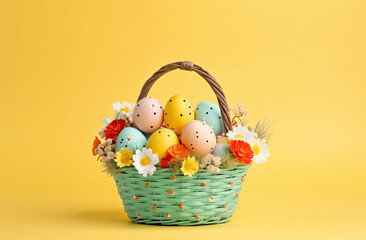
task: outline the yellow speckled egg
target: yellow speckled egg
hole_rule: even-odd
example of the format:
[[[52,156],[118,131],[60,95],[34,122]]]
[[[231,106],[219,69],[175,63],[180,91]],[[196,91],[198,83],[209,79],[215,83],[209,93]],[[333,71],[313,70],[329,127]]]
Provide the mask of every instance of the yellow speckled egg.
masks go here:
[[[177,95],[175,95],[169,99],[166,105],[164,112],[164,120],[166,127],[172,130],[178,135],[180,135],[182,130],[186,123],[190,122],[190,121],[194,120],[194,111],[191,105],[184,97]]]
[[[146,147],[152,149],[153,153],[159,154],[158,155],[159,159],[162,160],[168,153],[168,148],[171,146],[179,143],[179,140],[177,136],[172,130],[166,128],[162,128],[157,130],[150,136],[150,137],[147,142]]]

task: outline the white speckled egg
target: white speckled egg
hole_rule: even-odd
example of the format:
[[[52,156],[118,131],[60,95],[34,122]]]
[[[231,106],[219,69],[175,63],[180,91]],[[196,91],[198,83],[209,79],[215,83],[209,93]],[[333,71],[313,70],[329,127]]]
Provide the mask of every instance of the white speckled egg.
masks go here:
[[[146,146],[146,142],[147,142],[146,138],[140,131],[135,128],[129,127],[125,127],[120,133],[116,141],[115,153],[116,152],[117,152],[122,148],[126,148],[133,151],[134,154],[137,149],[141,150],[144,147]]]
[[[142,99],[136,104],[136,105],[134,109],[133,116],[133,120],[137,128],[143,132],[147,133],[151,133],[155,131],[160,128],[163,122],[163,111],[164,113],[162,106],[158,100],[154,98],[150,97],[146,97]]]
[[[211,102],[203,101],[198,104],[195,110],[195,118],[196,120],[200,120],[206,122],[214,131],[216,135],[221,135],[224,131],[224,127],[219,107]]]
[[[212,128],[205,123],[198,120],[194,120],[187,123],[184,127],[181,134],[181,140],[184,146],[188,148],[192,152],[196,154],[204,156],[213,152],[215,148],[216,144],[216,137]]]
[[[166,105],[164,112],[164,120],[166,127],[172,130],[178,135],[180,135],[184,125],[190,121],[194,120],[194,113],[193,109],[191,105],[186,99],[181,96],[177,95],[175,95],[169,99]]]

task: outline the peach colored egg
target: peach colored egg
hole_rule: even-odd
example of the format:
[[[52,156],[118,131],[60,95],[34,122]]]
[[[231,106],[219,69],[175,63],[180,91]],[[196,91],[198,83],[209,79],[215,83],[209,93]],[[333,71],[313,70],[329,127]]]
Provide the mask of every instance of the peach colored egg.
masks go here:
[[[216,136],[212,128],[207,124],[198,120],[194,120],[187,123],[183,128],[181,135],[181,140],[184,146],[188,148],[192,152],[196,154],[204,156],[213,152],[216,146]]]
[[[158,100],[154,98],[150,97],[146,97],[142,99],[136,104],[136,105],[133,112],[133,120],[137,128],[143,132],[148,133],[150,133],[155,131],[160,128],[163,122],[163,116],[164,112],[162,106]]]

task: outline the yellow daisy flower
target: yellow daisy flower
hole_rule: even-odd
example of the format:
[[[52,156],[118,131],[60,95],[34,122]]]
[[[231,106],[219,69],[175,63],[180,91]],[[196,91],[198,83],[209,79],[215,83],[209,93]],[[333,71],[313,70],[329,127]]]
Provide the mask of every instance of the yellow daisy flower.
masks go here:
[[[194,156],[193,157],[189,157],[184,160],[182,165],[181,170],[185,176],[190,176],[190,177],[194,175],[198,170],[199,169],[199,165],[198,160],[197,162]]]
[[[117,166],[121,168],[126,166],[130,166],[133,162],[132,157],[133,159],[133,151],[130,150],[126,148],[121,148],[115,155],[115,161],[117,164]]]

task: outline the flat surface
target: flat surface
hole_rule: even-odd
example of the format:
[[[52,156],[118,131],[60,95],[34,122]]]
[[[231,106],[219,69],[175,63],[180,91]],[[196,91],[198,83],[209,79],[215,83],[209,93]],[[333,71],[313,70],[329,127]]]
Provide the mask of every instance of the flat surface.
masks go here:
[[[356,201],[352,198],[345,198],[326,196],[262,196],[247,193],[244,189],[237,211],[231,220],[224,224],[194,227],[172,227],[143,225],[130,222],[116,193],[107,196],[99,197],[94,196],[89,198],[63,195],[59,197],[51,196],[33,196],[24,198],[24,196],[1,199],[1,206],[7,205],[7,209],[0,209],[6,218],[1,219],[2,235],[9,239],[77,239],[83,237],[94,239],[118,237],[141,239],[187,239],[190,235],[195,239],[205,238],[218,239],[225,237],[244,237],[248,239],[265,239],[271,237],[286,239],[365,239],[365,202]]]
[[[366,10],[365,1],[349,0],[290,0],[176,1],[166,0],[144,1],[95,1],[71,0],[57,1],[35,0],[0,1],[0,143],[1,151],[0,174],[0,239],[225,239],[229,237],[239,239],[366,239],[366,141],[366,93]],[[163,65],[180,60],[190,60],[202,66],[215,76],[223,88],[231,107],[240,102],[248,111],[247,123],[252,126],[266,118],[273,120],[270,157],[265,165],[253,165],[244,184],[237,211],[227,224],[199,227],[164,227],[137,225],[129,222],[124,212],[113,181],[101,172],[101,166],[90,153],[95,134],[103,127],[102,118],[113,117],[112,102],[123,101],[135,102],[144,81]],[[212,90],[197,74],[177,70],[161,77],[148,94],[160,100],[163,106],[172,95],[181,94],[194,106],[203,101],[217,102]]]

